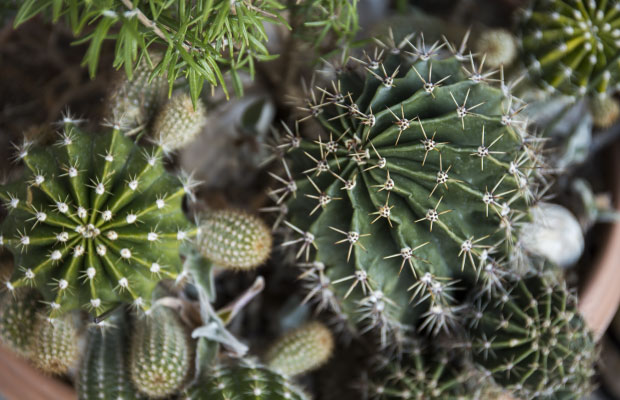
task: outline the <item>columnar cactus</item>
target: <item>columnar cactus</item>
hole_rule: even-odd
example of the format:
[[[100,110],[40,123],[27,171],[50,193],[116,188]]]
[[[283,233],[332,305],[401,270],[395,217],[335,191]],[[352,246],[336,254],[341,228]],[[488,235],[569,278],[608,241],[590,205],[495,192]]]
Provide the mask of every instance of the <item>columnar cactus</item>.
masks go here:
[[[478,277],[489,284],[488,289],[500,284],[499,276],[521,259],[515,244],[519,221],[527,218],[528,202],[532,200],[535,188],[531,183],[538,160],[508,93],[494,87],[488,74],[475,65],[474,57],[441,53],[438,44],[426,47],[406,41],[401,47],[393,47],[377,54],[390,54],[384,59],[367,58],[361,70],[346,64],[335,83],[311,95],[304,120],[315,118],[325,129],[312,140],[289,134],[280,148],[289,148],[283,160],[285,175],[277,179],[283,186],[273,191],[291,219],[286,223],[297,235],[282,245],[299,245],[297,252],[310,290],[323,307],[331,307],[341,318],[361,323],[364,329],[379,328],[385,344],[387,332],[407,324],[436,333],[450,327],[454,322],[457,304],[453,296],[457,279],[474,280]]]
[[[263,366],[254,364],[248,361],[244,361],[238,365],[230,367],[217,367],[205,381],[199,382],[187,391],[186,396],[188,400],[225,400],[229,399],[244,400],[308,400],[307,396],[284,376]]]
[[[228,210],[217,210],[208,212],[203,218],[200,227],[200,234],[198,240],[201,253],[219,266],[226,268],[245,270],[254,268],[264,263],[269,257],[272,246],[272,235],[270,230],[262,220],[241,210],[230,209]]]
[[[133,327],[129,368],[132,382],[139,391],[153,398],[163,398],[178,392],[187,379],[191,362],[190,346],[187,333],[175,314],[171,309],[163,306],[153,307],[149,314],[135,319]]]
[[[63,374],[78,361],[78,351],[77,334],[73,316],[67,313],[58,318],[51,319],[39,314],[34,329],[32,359],[37,367],[46,373],[55,374]]]
[[[194,140],[206,123],[206,110],[202,101],[199,98],[194,106],[189,95],[182,93],[175,95],[163,106],[154,122],[153,131],[153,135],[157,144],[163,148],[165,152],[169,152],[184,147]]]
[[[521,27],[521,46],[530,74],[552,93],[556,89],[565,94],[582,96],[591,93],[603,93],[617,89],[618,80],[620,72],[620,29],[620,8],[615,2],[591,0],[533,0],[529,8],[524,11]]]
[[[66,118],[58,141],[53,145],[42,147],[27,142],[18,147],[17,158],[25,163],[26,171],[23,178],[0,187],[0,197],[9,213],[1,227],[4,243],[13,252],[16,267],[11,281],[5,283],[9,291],[25,286],[34,286],[42,292],[52,318],[77,307],[87,307],[93,314],[102,314],[123,300],[145,309],[149,307],[153,288],[161,278],[176,278],[180,262],[178,251],[180,243],[195,233],[195,229],[186,219],[181,208],[182,197],[192,187],[192,182],[172,175],[163,168],[161,147],[140,148],[116,126],[102,134],[93,134],[78,128],[76,121]]]
[[[593,340],[576,308],[576,298],[568,292],[565,286],[546,276],[537,274],[523,279],[510,279],[505,291],[498,291],[476,300],[477,307],[473,310],[469,324],[475,362],[484,368],[496,382],[513,391],[519,398],[532,399],[580,399],[591,391],[591,380],[596,352]]]
[[[28,288],[23,288],[15,291],[14,297],[8,294],[3,295],[0,301],[0,342],[7,346],[20,355],[27,358],[31,357],[32,351],[32,345],[35,332],[35,324],[37,320],[37,313],[41,306],[41,297],[35,290]]]
[[[331,331],[323,324],[319,322],[310,322],[287,334],[278,340],[270,347],[265,356],[265,362],[269,368],[280,372],[288,376],[295,376],[315,369],[320,367],[331,357],[334,347],[334,343]]]

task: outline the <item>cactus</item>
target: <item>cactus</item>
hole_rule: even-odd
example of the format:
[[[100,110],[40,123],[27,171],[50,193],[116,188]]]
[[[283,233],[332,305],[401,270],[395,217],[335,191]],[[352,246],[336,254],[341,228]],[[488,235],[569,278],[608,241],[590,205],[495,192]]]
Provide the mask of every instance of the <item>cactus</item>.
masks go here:
[[[579,0],[534,0],[528,9],[523,12],[523,20],[521,24],[521,48],[531,76],[550,92],[557,90],[565,94],[579,96],[594,93],[604,93],[616,90],[620,71],[620,53],[618,49],[620,30],[617,26],[620,22],[620,8],[613,1]]]
[[[519,398],[532,399],[578,399],[590,392],[594,361],[596,354],[593,338],[576,309],[576,298],[561,284],[551,277],[539,273],[523,278],[510,278],[505,291],[497,291],[476,300],[476,306],[472,311],[469,323],[474,359],[496,382],[514,392]]]
[[[1,227],[4,243],[13,252],[16,267],[11,281],[5,285],[11,291],[24,286],[34,286],[42,292],[53,318],[69,310],[84,306],[97,314],[103,313],[122,301],[133,302],[136,306],[148,309],[153,288],[162,277],[175,279],[179,265],[178,246],[196,232],[181,210],[182,197],[194,186],[190,179],[181,179],[166,172],[162,164],[160,147],[140,148],[115,127],[103,134],[95,135],[78,128],[76,121],[66,118],[58,143],[45,147],[37,147],[27,142],[18,148],[17,158],[27,165],[25,176],[0,188],[0,197],[9,212]]]
[[[474,47],[477,53],[484,55],[486,64],[491,68],[497,68],[501,66],[508,66],[513,62],[517,54],[517,48],[515,39],[511,33],[504,29],[490,29],[482,32],[476,41]]]
[[[284,246],[295,245],[311,296],[316,296],[320,307],[333,309],[342,321],[354,322],[365,330],[379,328],[383,344],[387,343],[388,333],[410,324],[437,334],[454,324],[458,305],[454,298],[455,280],[473,281],[478,277],[492,287],[501,283],[498,277],[503,270],[520,267],[520,248],[514,244],[519,228],[516,221],[528,219],[528,205],[535,193],[534,180],[538,156],[512,104],[510,94],[492,86],[487,74],[475,64],[474,57],[442,53],[437,43],[430,47],[403,41],[411,48],[393,47],[373,54],[389,54],[384,60],[368,58],[362,73],[347,64],[336,83],[312,95],[303,121],[314,117],[325,129],[313,142],[290,133],[279,148],[288,150],[283,162],[286,175],[277,179],[282,186],[271,193],[289,214],[288,226],[295,231],[295,238],[283,242]],[[487,268],[479,268],[485,259]]]
[[[202,101],[199,98],[194,106],[189,95],[182,93],[174,96],[164,105],[154,121],[153,134],[155,140],[167,153],[185,146],[191,142],[199,134],[206,123],[206,110]]]
[[[48,318],[39,313],[34,328],[32,360],[38,368],[47,373],[54,374],[63,374],[78,361],[78,353],[77,332],[75,327],[73,315],[67,313],[58,318]]]
[[[270,230],[262,220],[241,210],[225,210],[211,211],[206,214],[200,226],[199,246],[202,254],[219,266],[227,268],[246,270],[257,267],[265,262],[269,257],[272,246],[272,236]]]
[[[40,308],[41,298],[37,291],[27,288],[23,288],[15,291],[14,297],[6,294],[0,299],[0,341],[18,354],[27,358],[31,357],[33,340],[35,331],[35,325],[37,318],[37,312]]]
[[[149,314],[135,320],[132,336],[129,368],[132,382],[139,391],[153,398],[163,398],[173,394],[180,390],[188,377],[191,362],[190,345],[184,328],[173,311],[165,306],[157,306],[152,309]]]
[[[114,313],[105,323],[105,327],[93,326],[89,328],[86,350],[79,373],[78,387],[78,400],[114,399],[135,400],[142,398],[133,387],[130,380],[125,357],[127,353],[126,344],[126,323],[123,311]]]
[[[199,382],[187,391],[186,396],[187,400],[225,400],[233,398],[237,400],[306,400],[310,399],[284,376],[263,366],[254,364],[246,359],[239,364],[231,367],[221,366],[216,368],[206,380]]]
[[[590,102],[590,110],[592,114],[594,124],[597,128],[606,129],[612,126],[617,121],[620,116],[620,105],[617,99],[609,95],[605,94],[601,96],[594,96]]]
[[[334,346],[333,338],[329,329],[323,324],[319,322],[312,322],[304,325],[293,331],[288,333],[273,344],[266,353],[265,362],[269,368],[288,376],[295,376],[319,368],[331,357]]]

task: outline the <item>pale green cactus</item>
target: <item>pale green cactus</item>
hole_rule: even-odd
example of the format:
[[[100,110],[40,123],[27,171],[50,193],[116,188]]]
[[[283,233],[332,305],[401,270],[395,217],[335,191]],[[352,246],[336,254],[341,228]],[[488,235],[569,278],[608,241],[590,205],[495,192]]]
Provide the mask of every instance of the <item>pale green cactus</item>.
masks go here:
[[[605,129],[609,128],[617,121],[620,116],[620,104],[617,99],[607,94],[601,96],[599,95],[593,97],[590,101],[589,108],[592,115],[594,125],[598,128]]]
[[[164,149],[166,153],[183,147],[191,143],[200,132],[206,123],[206,109],[202,101],[199,98],[194,105],[189,95],[185,94],[176,94],[161,108],[154,122],[153,130],[153,134],[155,142]]]
[[[78,350],[77,332],[72,314],[67,313],[57,318],[48,318],[43,315],[39,314],[34,327],[34,334],[32,355],[31,356],[32,360],[39,369],[47,373],[54,374],[64,374],[73,366],[77,363],[79,355]]]
[[[22,288],[15,291],[14,295],[4,294],[0,299],[0,342],[5,345],[18,354],[27,358],[31,357],[33,348],[33,339],[35,335],[35,324],[37,320],[37,313],[41,308],[41,297],[36,290],[28,288]]]
[[[474,47],[475,51],[484,57],[485,65],[491,68],[498,68],[502,66],[509,66],[515,59],[518,52],[515,38],[512,33],[504,29],[488,29],[481,32],[476,41]]]

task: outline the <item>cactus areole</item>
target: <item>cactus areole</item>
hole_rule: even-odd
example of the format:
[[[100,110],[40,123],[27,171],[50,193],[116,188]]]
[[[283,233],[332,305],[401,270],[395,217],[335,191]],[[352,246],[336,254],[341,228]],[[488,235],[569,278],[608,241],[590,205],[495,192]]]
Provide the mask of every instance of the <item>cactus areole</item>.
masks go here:
[[[176,278],[180,264],[178,250],[179,244],[195,233],[195,229],[187,220],[181,208],[182,198],[192,184],[165,171],[161,159],[162,149],[158,147],[145,148],[137,145],[116,127],[103,134],[92,134],[79,129],[74,120],[66,117],[57,142],[45,147],[25,143],[17,148],[17,160],[22,160],[26,168],[22,178],[0,187],[0,195],[8,214],[1,227],[2,241],[13,253],[16,267],[11,280],[5,284],[9,292],[23,286],[34,286],[43,293],[51,318],[75,308],[86,307],[94,314],[100,315],[122,301],[129,302],[140,308],[148,309],[153,288],[161,278]]]

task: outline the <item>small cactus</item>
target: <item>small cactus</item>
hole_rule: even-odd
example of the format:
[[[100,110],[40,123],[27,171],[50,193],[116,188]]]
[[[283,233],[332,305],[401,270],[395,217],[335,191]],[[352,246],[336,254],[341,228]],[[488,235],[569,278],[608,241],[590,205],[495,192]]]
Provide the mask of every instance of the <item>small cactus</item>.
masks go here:
[[[51,319],[39,314],[34,329],[34,334],[32,359],[36,366],[44,372],[57,375],[66,373],[78,360],[78,353],[77,332],[72,314],[67,313],[58,318]]]
[[[551,277],[537,274],[523,278],[509,278],[505,291],[497,291],[477,299],[469,322],[474,361],[488,372],[498,384],[514,392],[520,399],[580,399],[591,391],[591,379],[594,373],[593,364],[596,354],[593,338],[576,308],[576,298],[568,292],[567,288]],[[476,298],[480,292],[473,291]]]
[[[35,333],[35,324],[37,320],[37,313],[41,306],[41,297],[35,290],[28,288],[21,288],[15,292],[13,296],[9,294],[4,294],[0,300],[0,342],[6,345],[13,351],[22,356],[27,358],[31,357],[32,353],[33,338]]]
[[[27,142],[18,148],[17,158],[26,164],[25,177],[0,187],[0,198],[9,212],[1,227],[4,243],[14,255],[16,267],[11,281],[5,283],[10,292],[22,286],[33,286],[42,292],[52,318],[72,309],[85,307],[95,314],[102,314],[123,300],[148,310],[153,288],[161,278],[176,278],[180,262],[178,245],[195,233],[195,229],[185,217],[181,207],[183,196],[193,186],[190,180],[185,181],[164,171],[160,147],[140,148],[117,127],[98,135],[79,129],[74,120],[66,118],[58,142],[47,147],[35,146]]]
[[[616,98],[607,94],[599,95],[593,97],[590,102],[590,110],[593,118],[593,122],[596,127],[602,129],[606,129],[612,126],[617,121],[620,116],[620,104]]]
[[[511,33],[504,29],[489,29],[482,32],[477,39],[474,46],[476,52],[485,57],[486,64],[491,68],[498,68],[501,66],[508,66],[513,62],[517,55],[517,47],[515,39]]]
[[[191,351],[187,333],[175,314],[171,309],[163,306],[158,306],[153,308],[149,314],[135,319],[132,334],[129,367],[132,382],[136,389],[152,398],[163,398],[178,392],[186,381],[191,365]]]
[[[309,400],[307,396],[284,376],[263,366],[254,364],[248,361],[243,361],[238,365],[227,367],[217,367],[206,380],[199,382],[187,391],[186,396],[187,400],[226,400],[230,399],[241,400]]]
[[[266,364],[269,368],[288,376],[295,376],[319,368],[331,357],[334,346],[334,341],[331,331],[323,324],[319,322],[312,322],[304,325],[293,331],[288,333],[273,344],[266,353],[265,360]]]
[[[208,212],[202,220],[200,228],[199,246],[202,254],[219,266],[226,268],[245,270],[257,267],[265,262],[269,257],[272,246],[272,235],[268,226],[260,219],[241,210],[229,209]]]
[[[194,105],[189,95],[185,94],[177,94],[170,99],[162,108],[158,114],[153,127],[153,135],[156,142],[167,153],[185,146],[194,140],[196,136],[200,133],[206,122],[206,111],[202,100],[198,99]]]
[[[524,10],[521,26],[521,48],[531,76],[551,92],[557,90],[565,94],[579,96],[595,93],[606,93],[616,89],[620,72],[618,46],[620,38],[620,15],[617,4],[611,1],[583,0],[533,0],[529,8]]]

